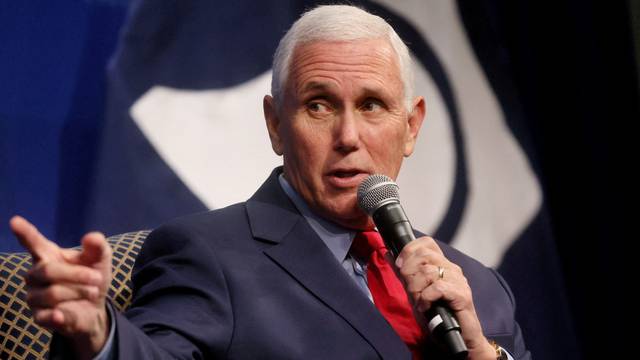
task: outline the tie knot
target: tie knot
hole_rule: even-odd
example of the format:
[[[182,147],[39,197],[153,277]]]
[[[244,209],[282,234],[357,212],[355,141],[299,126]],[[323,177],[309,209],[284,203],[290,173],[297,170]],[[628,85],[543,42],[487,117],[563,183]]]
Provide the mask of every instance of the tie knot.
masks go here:
[[[355,237],[351,246],[351,252],[359,258],[364,260],[368,260],[373,252],[377,251],[384,255],[386,252],[386,248],[383,240],[380,234],[376,231],[363,231],[357,233]]]

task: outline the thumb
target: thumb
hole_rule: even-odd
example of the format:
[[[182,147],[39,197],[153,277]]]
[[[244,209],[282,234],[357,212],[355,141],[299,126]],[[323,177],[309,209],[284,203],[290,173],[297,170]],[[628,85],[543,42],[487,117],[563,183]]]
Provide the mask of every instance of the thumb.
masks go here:
[[[100,268],[110,264],[111,258],[111,249],[103,234],[98,232],[92,232],[85,235],[81,240],[82,246],[82,251],[79,256],[79,262],[84,265],[96,268],[96,267]]]

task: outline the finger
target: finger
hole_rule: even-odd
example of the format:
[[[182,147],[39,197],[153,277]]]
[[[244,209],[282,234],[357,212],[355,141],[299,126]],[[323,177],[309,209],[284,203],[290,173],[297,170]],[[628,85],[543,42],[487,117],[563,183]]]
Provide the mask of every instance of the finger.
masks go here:
[[[87,300],[94,302],[99,297],[99,290],[97,286],[93,286],[70,284],[55,284],[47,287],[32,288],[27,294],[27,302],[31,308],[53,308],[63,302],[77,300]]]
[[[409,293],[419,293],[432,283],[438,279],[439,269],[438,271],[438,266],[427,264],[423,264],[416,272],[409,275],[405,277],[406,288]]]
[[[59,330],[64,324],[64,314],[58,309],[48,308],[40,309],[36,308],[32,308],[33,316],[36,323],[44,327],[54,330]]]
[[[106,260],[110,260],[111,250],[103,234],[98,232],[92,232],[85,235],[82,240],[82,251],[78,260],[83,264],[89,266],[105,262]]]
[[[65,248],[61,249],[62,256],[64,260],[71,264],[80,264],[80,261],[81,249],[75,248],[70,248],[64,249]]]
[[[396,260],[396,267],[402,267],[405,261],[415,253],[425,248],[430,250],[438,254],[443,255],[442,251],[434,239],[430,237],[425,236],[417,239],[408,243],[403,249],[399,255]]]
[[[57,325],[60,330],[63,334],[67,334],[71,335],[78,331],[79,327],[86,328],[79,322],[81,315],[77,309],[77,304],[72,302],[68,302],[66,303],[62,303],[59,307],[55,308],[62,314],[62,321]]]
[[[46,327],[63,335],[63,336],[76,337],[82,334],[86,334],[90,336],[96,327],[95,320],[92,315],[93,309],[87,304],[85,300],[80,301],[72,301],[64,302],[53,308],[36,308],[32,309],[34,320],[40,325]],[[108,322],[104,303],[97,306],[103,310],[101,315],[98,315],[98,321],[102,323],[100,328],[108,332]]]
[[[99,271],[86,266],[70,264],[62,262],[42,262],[33,267],[27,274],[25,279],[27,284],[32,287],[36,287],[59,283],[72,283],[99,286],[103,280]]]
[[[413,295],[416,297],[414,298],[416,305],[417,309],[422,312],[427,311],[431,307],[434,302],[442,300],[446,302],[449,300],[452,300],[451,291],[450,285],[444,282],[439,281],[431,284],[424,289],[420,293]]]
[[[98,262],[102,261],[106,258],[110,259],[111,249],[103,234],[98,232],[93,232],[85,235],[81,241],[83,246],[81,250],[75,249],[62,249],[64,259],[70,263],[88,266],[94,266]]]
[[[419,311],[427,311],[433,303],[437,301],[443,301],[447,303],[451,310],[456,311],[456,312],[462,310],[472,304],[471,293],[467,286],[462,284],[456,284],[445,281],[435,281],[424,289],[416,298],[414,297],[415,302]]]
[[[423,236],[412,241],[405,247],[409,247],[409,251],[411,251],[413,247],[425,246],[436,252],[440,254],[444,254],[434,238],[427,236]]]
[[[53,254],[58,252],[60,248],[54,243],[48,240],[39,232],[37,228],[21,216],[14,216],[10,221],[10,227],[12,231],[22,245],[32,255],[34,262],[50,258],[52,253]]]
[[[404,278],[407,291],[411,293],[415,293],[420,292],[437,281],[440,282],[445,281],[456,287],[464,288],[468,288],[468,283],[462,272],[457,269],[454,264],[450,264],[450,268],[427,264],[420,267],[420,270]]]
[[[428,248],[420,248],[415,251],[409,255],[405,255],[404,259],[401,263],[401,267],[399,267],[399,272],[404,276],[406,276],[421,270],[419,269],[426,264],[440,266],[445,266],[449,263],[447,259],[440,254],[435,252]]]

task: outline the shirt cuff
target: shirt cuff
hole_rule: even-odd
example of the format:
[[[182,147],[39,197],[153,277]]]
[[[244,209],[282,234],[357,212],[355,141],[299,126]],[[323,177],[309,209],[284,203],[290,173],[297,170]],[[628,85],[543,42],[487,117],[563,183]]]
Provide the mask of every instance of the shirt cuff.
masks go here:
[[[113,357],[113,351],[115,332],[115,315],[113,307],[111,303],[108,300],[106,303],[107,313],[108,318],[109,316],[110,328],[109,335],[103,347],[99,353],[92,360],[111,360]]]

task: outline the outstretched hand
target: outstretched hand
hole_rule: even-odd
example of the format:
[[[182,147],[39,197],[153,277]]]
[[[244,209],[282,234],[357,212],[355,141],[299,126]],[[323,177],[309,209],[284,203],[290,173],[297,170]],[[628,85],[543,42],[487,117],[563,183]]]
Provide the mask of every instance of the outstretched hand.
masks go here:
[[[32,310],[35,321],[40,325],[55,331],[68,338],[73,345],[79,358],[92,358],[104,345],[109,333],[109,322],[105,305],[107,292],[111,279],[111,250],[103,234],[95,232],[86,234],[82,239],[82,250],[64,249],[44,237],[36,227],[20,216],[14,216],[10,221],[10,227],[20,242],[32,255],[33,265],[26,277],[27,291],[27,302]]]

